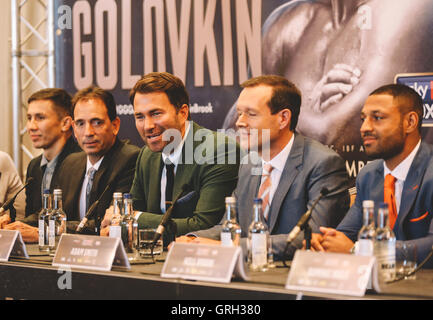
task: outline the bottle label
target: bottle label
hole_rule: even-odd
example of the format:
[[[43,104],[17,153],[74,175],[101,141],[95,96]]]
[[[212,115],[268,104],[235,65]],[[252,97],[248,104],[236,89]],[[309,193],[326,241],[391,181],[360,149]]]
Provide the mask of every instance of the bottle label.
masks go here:
[[[380,276],[385,281],[389,281],[395,278],[396,267],[395,248],[395,241],[387,241],[381,242],[377,241],[375,247],[374,253],[376,257]]]
[[[231,233],[229,232],[221,232],[221,237],[220,235],[221,241],[221,245],[224,246],[233,246],[233,242],[231,237]]]
[[[255,267],[266,265],[267,261],[267,239],[266,234],[252,234],[251,240],[252,258],[252,265]]]
[[[44,220],[39,220],[38,222],[38,226],[39,242],[39,246],[44,246],[45,244],[45,236],[44,238],[45,230],[45,224]]]
[[[48,235],[48,245],[51,247],[55,247],[55,242],[56,228],[55,221],[53,220],[49,220]]]
[[[374,254],[374,252],[373,241],[369,239],[359,239],[355,247],[355,253],[356,255],[365,256],[373,256]]]
[[[121,238],[121,226],[110,226],[109,236],[112,238]]]

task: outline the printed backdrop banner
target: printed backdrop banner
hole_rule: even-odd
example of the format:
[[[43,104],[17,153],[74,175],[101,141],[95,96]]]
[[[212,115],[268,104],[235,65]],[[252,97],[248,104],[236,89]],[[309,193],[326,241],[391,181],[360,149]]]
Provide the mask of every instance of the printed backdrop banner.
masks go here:
[[[303,98],[297,131],[318,140],[334,149],[345,158],[348,172],[353,179],[367,161],[359,135],[360,121],[359,113],[369,92],[384,84],[394,82],[397,74],[431,72],[433,57],[433,21],[430,17],[433,10],[433,2],[426,0],[316,1],[244,0],[58,0],[55,7],[56,39],[56,85],[73,93],[90,85],[96,85],[114,93],[121,122],[120,136],[140,146],[144,145],[134,126],[133,109],[128,97],[129,91],[142,75],[155,71],[165,71],[175,74],[184,81],[190,94],[190,110],[193,120],[210,129],[233,128],[237,116],[235,106],[241,83],[250,77],[265,74],[280,74],[293,82],[302,90]],[[432,117],[431,102],[425,112]]]

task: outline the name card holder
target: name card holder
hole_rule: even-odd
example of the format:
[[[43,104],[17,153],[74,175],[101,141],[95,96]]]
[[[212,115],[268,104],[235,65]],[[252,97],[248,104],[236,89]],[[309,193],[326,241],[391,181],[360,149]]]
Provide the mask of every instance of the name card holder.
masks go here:
[[[285,288],[291,290],[315,292],[356,296],[364,296],[371,273],[375,262],[375,258],[371,256],[361,256],[346,254],[316,252],[297,250],[293,259]]]
[[[130,270],[130,264],[121,240],[118,238],[103,237],[86,235],[63,234],[60,239],[52,264],[53,266],[65,268],[75,268],[100,271],[109,271],[115,266],[125,270]]]
[[[0,230],[0,262],[4,262],[8,261],[10,257],[23,257],[29,259],[26,249],[26,247],[22,239],[21,233],[16,230]]]
[[[211,282],[230,283],[232,276],[238,277],[245,280],[249,280],[245,267],[243,259],[242,251],[240,247],[230,247],[214,245],[179,243],[174,243],[168,254],[161,273],[161,278],[179,278],[189,280],[207,281]]]

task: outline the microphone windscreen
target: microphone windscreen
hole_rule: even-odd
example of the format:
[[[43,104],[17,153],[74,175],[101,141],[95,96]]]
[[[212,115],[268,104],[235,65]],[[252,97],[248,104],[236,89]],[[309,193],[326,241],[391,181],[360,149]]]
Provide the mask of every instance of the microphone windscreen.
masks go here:
[[[320,192],[322,196],[326,196],[329,192],[328,188],[324,187],[325,188],[322,188],[321,192]]]
[[[180,198],[177,202],[180,204],[189,202],[195,195],[196,193],[196,191],[192,191],[190,192],[184,196]]]

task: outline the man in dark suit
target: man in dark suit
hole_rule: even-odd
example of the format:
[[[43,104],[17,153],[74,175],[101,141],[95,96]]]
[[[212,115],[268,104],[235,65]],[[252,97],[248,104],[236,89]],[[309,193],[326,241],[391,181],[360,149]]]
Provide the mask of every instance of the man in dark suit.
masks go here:
[[[139,228],[156,228],[161,221],[162,216],[174,200],[181,194],[184,185],[189,185],[189,191],[195,190],[195,194],[190,200],[174,208],[172,216],[175,228],[166,233],[181,235],[191,231],[208,228],[219,222],[224,212],[224,198],[231,194],[236,184],[239,161],[239,149],[237,144],[226,136],[201,127],[189,119],[189,97],[183,82],[178,78],[168,73],[155,72],[145,75],[131,90],[130,99],[134,106],[134,113],[137,130],[147,145],[141,151],[137,161],[137,167],[131,193],[133,197],[134,209],[141,212],[138,218]]]
[[[37,216],[42,207],[42,190],[49,189],[52,193],[59,175],[59,169],[63,161],[69,154],[81,151],[74,139],[72,133],[72,108],[71,97],[65,90],[56,88],[48,88],[36,92],[31,95],[28,100],[27,117],[27,130],[34,147],[44,151],[41,155],[31,160],[27,168],[26,180],[34,179],[32,183],[26,188],[26,201],[25,218],[20,221],[37,226]]]
[[[69,156],[64,160],[60,169],[55,187],[63,190],[63,208],[67,215],[68,231],[74,230],[87,211],[91,204],[102,196],[95,213],[89,221],[85,230],[86,233],[95,233],[95,227],[98,228],[106,209],[109,207],[114,192],[129,192],[134,176],[134,170],[139,148],[121,141],[117,137],[120,125],[120,120],[117,116],[114,98],[108,91],[95,87],[89,87],[76,93],[73,100],[73,127],[76,138],[83,151]],[[37,229],[33,228],[33,233],[34,241],[37,241]],[[21,230],[30,228],[20,225]]]
[[[375,160],[371,162],[360,171],[356,181],[357,193],[355,202],[342,222],[338,225],[337,229],[321,228],[322,234],[313,235],[313,245],[316,250],[338,252],[349,252],[354,246],[359,231],[362,226],[362,201],[367,200],[373,200],[376,205],[380,202],[387,202],[389,206],[389,224],[395,234],[397,241],[406,241],[417,245],[417,262],[422,261],[432,249],[433,241],[433,225],[432,221],[433,207],[433,147],[421,141],[420,131],[423,114],[423,106],[421,97],[412,89],[403,85],[392,84],[378,88],[369,95],[361,112],[362,125],[360,130],[366,154]],[[393,196],[393,200],[388,200],[388,187]],[[425,265],[433,268],[433,260]],[[392,181],[389,185],[384,181]]]
[[[310,223],[313,230],[318,230],[320,225],[335,226],[340,222],[349,206],[348,177],[343,160],[338,154],[318,142],[295,133],[301,102],[301,94],[294,84],[282,77],[268,75],[250,79],[242,84],[243,89],[239,97],[237,105],[238,119],[236,125],[239,130],[241,147],[250,151],[249,157],[242,160],[239,172],[239,179],[234,195],[237,199],[237,218],[242,230],[242,244],[245,253],[249,227],[252,221],[253,199],[259,197],[264,200],[263,213],[271,235],[274,252],[277,258],[283,258],[287,235],[294,227],[303,214],[309,209],[325,187],[332,193],[323,198],[313,211]],[[207,241],[200,237],[219,239],[222,225],[218,225],[213,228],[195,233],[199,238],[193,241],[200,242]],[[302,246],[303,235],[301,233],[292,244],[291,252]],[[260,158],[254,162],[252,150],[258,152]],[[187,237],[178,240],[189,241]],[[265,190],[264,185],[270,186]]]
[[[89,87],[76,93],[73,100],[73,111],[74,117],[73,126],[75,134],[83,152],[69,156],[64,162],[60,171],[61,175],[58,182],[58,187],[63,190],[64,197],[63,202],[65,211],[69,222],[68,227],[75,228],[76,224],[84,217],[91,204],[101,197],[99,204],[87,228],[89,232],[95,231],[95,225],[98,229],[106,210],[109,206],[114,192],[128,193],[133,181],[135,165],[139,151],[138,147],[119,140],[117,136],[120,126],[120,120],[117,116],[115,100],[111,93],[96,87]]]

